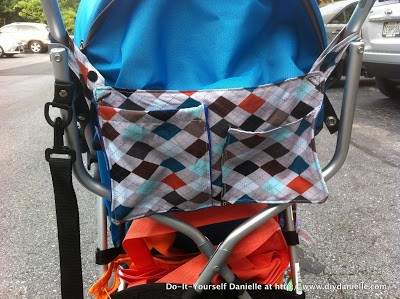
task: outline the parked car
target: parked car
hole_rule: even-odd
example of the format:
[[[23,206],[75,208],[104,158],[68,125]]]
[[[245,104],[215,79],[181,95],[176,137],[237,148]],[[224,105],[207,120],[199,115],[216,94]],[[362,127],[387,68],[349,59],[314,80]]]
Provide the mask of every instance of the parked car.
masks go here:
[[[400,0],[378,0],[375,4],[362,27],[362,34],[365,45],[363,60],[363,64],[369,76],[375,76],[376,85],[383,94],[389,97],[396,98],[400,98]]]
[[[15,55],[15,54],[19,54],[23,49],[22,43],[10,37],[0,35],[0,58],[4,56],[9,57],[11,57]]]
[[[345,27],[349,20],[359,1],[360,0],[343,0],[319,6],[324,23],[327,37],[329,42],[334,39],[341,30]],[[340,63],[338,68],[335,69],[332,79],[331,84],[334,85],[336,81],[338,81],[342,75],[346,75],[347,65],[347,55],[345,55]]]
[[[50,42],[49,36],[49,30],[47,24],[24,22],[19,22],[6,25],[0,28],[0,36],[7,36],[12,37],[22,42],[24,48],[28,49],[35,53],[38,53],[46,51]]]
[[[345,0],[323,5],[320,8],[321,13],[325,26],[325,28],[328,39],[330,41],[345,27],[349,20],[351,16],[359,1],[360,0]]]

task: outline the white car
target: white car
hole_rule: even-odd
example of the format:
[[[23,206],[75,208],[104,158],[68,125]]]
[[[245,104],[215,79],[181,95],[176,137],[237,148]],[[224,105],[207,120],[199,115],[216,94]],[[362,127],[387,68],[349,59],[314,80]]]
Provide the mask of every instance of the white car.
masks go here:
[[[23,51],[23,47],[22,43],[14,39],[7,36],[2,36],[0,33],[0,58],[4,56],[9,57],[11,57],[22,52]]]
[[[376,85],[381,92],[385,95],[392,98],[400,98],[400,0],[377,0],[362,28],[362,36],[365,43],[365,47],[363,59],[363,63],[368,75],[375,76]]]
[[[40,53],[46,51],[50,42],[50,38],[49,29],[46,24],[27,22],[16,22],[4,26],[0,28],[0,35],[6,35],[10,37],[14,38],[22,42],[25,48],[35,53]]]
[[[359,1],[360,0],[345,0],[341,1],[334,2],[329,4],[321,5],[320,9],[321,13],[325,26],[326,33],[329,41],[330,41],[345,27],[349,20],[351,16]]]

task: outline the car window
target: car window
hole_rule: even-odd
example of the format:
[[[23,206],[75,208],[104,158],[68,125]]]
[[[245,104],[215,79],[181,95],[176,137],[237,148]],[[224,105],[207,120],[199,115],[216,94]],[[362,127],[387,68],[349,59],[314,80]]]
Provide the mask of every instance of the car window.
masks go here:
[[[380,6],[384,5],[393,4],[400,3],[400,0],[379,0],[375,2],[374,6]]]
[[[357,3],[352,3],[354,4],[349,5],[330,21],[329,24],[347,24],[353,12],[357,5]]]
[[[6,27],[2,28],[0,32],[3,33],[15,33],[17,31],[17,27],[14,25],[10,25],[8,26],[4,26]]]

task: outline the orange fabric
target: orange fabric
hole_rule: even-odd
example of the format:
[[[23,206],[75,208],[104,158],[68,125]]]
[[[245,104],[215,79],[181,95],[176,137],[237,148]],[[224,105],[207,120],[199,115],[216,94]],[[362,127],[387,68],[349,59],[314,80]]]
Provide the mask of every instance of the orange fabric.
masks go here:
[[[111,294],[117,290],[119,286],[120,282],[118,271],[118,267],[123,263],[130,265],[131,264],[131,260],[129,256],[125,254],[120,256],[109,265],[107,270],[103,276],[103,277],[99,279],[96,283],[92,285],[88,292],[93,295],[97,299],[109,299]],[[112,275],[114,273],[114,280],[113,285],[109,288],[109,281]]]
[[[142,218],[133,222],[123,242],[123,247],[132,260],[132,264],[130,269],[121,270],[121,277],[131,286],[151,282],[161,282],[193,284],[208,261],[201,253],[195,257],[178,251],[172,247],[175,238],[174,229],[163,225],[149,218]],[[289,261],[287,245],[275,220],[271,219],[247,236],[236,245],[227,261],[232,270],[241,280],[269,284],[281,281],[283,271],[287,268]],[[196,227],[251,217],[267,206],[263,204],[242,204],[239,206],[233,206],[216,207],[184,213],[172,213],[175,217],[185,221]],[[164,257],[152,258],[150,251],[154,247]],[[142,245],[147,243],[147,247]]]

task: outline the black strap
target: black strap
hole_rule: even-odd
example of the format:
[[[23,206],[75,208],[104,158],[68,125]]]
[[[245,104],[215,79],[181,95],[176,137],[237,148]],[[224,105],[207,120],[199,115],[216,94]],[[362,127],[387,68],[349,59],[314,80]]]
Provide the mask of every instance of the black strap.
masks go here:
[[[331,135],[339,130],[339,127],[340,121],[329,99],[325,93],[323,101],[324,107],[324,122],[326,126],[330,133]]]
[[[299,244],[299,239],[298,235],[296,231],[284,231],[283,234],[284,237],[288,246],[294,246]]]
[[[72,182],[72,166],[75,160],[75,156],[73,151],[63,146],[62,139],[65,125],[59,117],[54,123],[55,137],[55,143],[54,148],[46,150],[46,158],[49,163],[54,189],[58,234],[61,280],[61,293],[63,299],[78,299],[83,298],[83,289],[81,260],[80,241],[79,214],[77,201]]]
[[[53,183],[54,190],[58,232],[60,262],[61,278],[61,291],[63,299],[72,298],[83,298],[83,290],[82,275],[80,241],[79,216],[77,201],[72,182],[72,166],[71,159],[50,158],[49,162]]]
[[[98,248],[97,247],[96,254],[96,264],[99,265],[104,265],[108,264],[117,258],[120,254],[124,254],[126,253],[124,249],[121,247],[114,247],[116,248],[111,248],[103,250],[101,250]]]

